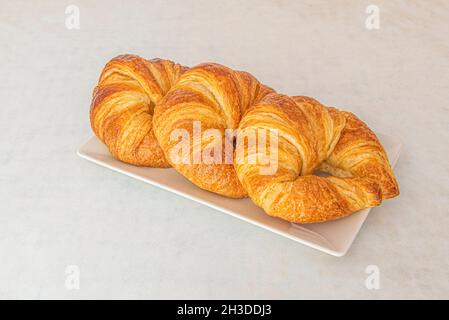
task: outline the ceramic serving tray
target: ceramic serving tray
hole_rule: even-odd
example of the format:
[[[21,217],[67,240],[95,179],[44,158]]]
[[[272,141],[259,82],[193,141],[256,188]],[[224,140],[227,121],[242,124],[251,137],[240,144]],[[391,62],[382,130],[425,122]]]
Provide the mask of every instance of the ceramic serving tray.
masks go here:
[[[156,186],[205,205],[293,240],[329,254],[336,256],[342,256],[347,252],[371,209],[365,209],[342,219],[323,223],[299,225],[268,216],[263,210],[253,204],[249,198],[243,199],[230,199],[198,188],[173,169],[163,169],[138,167],[126,164],[115,159],[111,156],[107,149],[96,137],[92,138],[78,150],[78,155],[87,160],[131,177]],[[402,147],[400,141],[389,136],[378,134],[379,138],[384,146],[393,168],[397,161]],[[381,206],[373,210],[382,210]]]

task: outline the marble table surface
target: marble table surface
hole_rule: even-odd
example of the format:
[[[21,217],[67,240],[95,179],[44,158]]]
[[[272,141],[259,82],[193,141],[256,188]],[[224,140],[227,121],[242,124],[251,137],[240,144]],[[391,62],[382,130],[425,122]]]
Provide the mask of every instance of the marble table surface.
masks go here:
[[[325,299],[449,298],[449,5],[448,1],[239,1],[74,1],[72,8],[62,1],[11,1],[2,3],[0,13],[0,102],[0,298],[174,298]],[[353,111],[376,131],[398,137],[403,143],[403,150],[395,171],[401,187],[401,196],[372,210],[348,254],[340,259],[327,255],[175,195],[84,161],[76,155],[76,150],[93,135],[87,120],[92,89],[105,62],[120,53],[133,53],[148,57],[165,57],[190,66],[207,61],[216,61],[238,69],[250,71],[265,83],[287,94],[313,96],[324,103]],[[73,19],[79,10],[79,30]],[[379,24],[372,24],[378,12]]]

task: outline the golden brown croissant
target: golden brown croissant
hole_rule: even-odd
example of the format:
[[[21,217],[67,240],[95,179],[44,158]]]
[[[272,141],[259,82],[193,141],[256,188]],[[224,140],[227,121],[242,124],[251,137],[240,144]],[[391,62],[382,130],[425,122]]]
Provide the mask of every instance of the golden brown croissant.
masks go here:
[[[175,169],[200,188],[233,198],[238,198],[246,196],[246,191],[238,180],[233,164],[232,153],[230,161],[226,161],[226,141],[233,138],[225,135],[225,129],[236,129],[245,110],[258,101],[273,90],[263,85],[247,72],[234,71],[224,66],[213,63],[207,63],[192,68],[185,72],[167,94],[155,107],[153,121],[155,134],[169,162]],[[189,137],[187,145],[192,146],[188,151],[186,161],[178,161],[177,154],[172,154],[179,142],[176,138],[176,132],[182,131]],[[207,163],[201,159],[195,160],[197,156],[201,157],[207,149],[215,150],[214,143],[220,144],[221,154],[210,155],[218,161]],[[207,133],[207,129],[218,129],[219,138],[213,140]],[[194,133],[196,121],[201,131],[200,135]]]
[[[93,93],[90,115],[92,129],[100,140],[107,145],[112,155],[124,162],[139,166],[168,167],[169,165],[153,133],[152,124],[152,116],[155,104],[160,100],[177,80],[186,68],[167,60],[156,59],[146,60],[134,55],[121,55],[108,62],[102,72],[98,83]]]
[[[274,93],[264,97],[259,103],[248,110],[240,122],[239,132],[243,137],[248,130],[261,130],[276,129],[279,135],[277,148],[278,166],[273,175],[262,175],[260,170],[263,165],[258,162],[251,164],[236,157],[236,169],[239,178],[254,203],[263,208],[268,214],[296,223],[308,223],[328,221],[342,217],[361,209],[379,205],[382,199],[394,197],[399,194],[398,186],[383,148],[375,135],[364,123],[351,113],[323,106],[316,100],[306,97],[290,97]],[[257,152],[257,148],[247,148],[244,157],[250,158]],[[334,175],[326,177],[313,175],[317,169]]]

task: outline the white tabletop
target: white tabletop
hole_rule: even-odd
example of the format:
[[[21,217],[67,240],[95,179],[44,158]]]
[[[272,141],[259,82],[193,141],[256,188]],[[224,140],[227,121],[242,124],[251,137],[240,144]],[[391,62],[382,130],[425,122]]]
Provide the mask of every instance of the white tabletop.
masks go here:
[[[57,0],[32,3],[25,1],[3,2],[0,14],[1,71],[0,94],[0,298],[363,298],[449,298],[449,164],[449,2],[375,1],[380,12],[379,29],[368,29],[366,22],[376,9],[367,8],[371,1],[186,1],[71,1],[80,11],[80,29],[67,29],[65,19],[75,11]],[[250,71],[263,82],[287,94],[313,96],[324,103],[353,111],[376,131],[399,137],[404,145],[396,170],[402,195],[373,209],[348,254],[343,259],[327,255],[175,195],[89,163],[76,156],[76,151],[92,134],[87,117],[92,89],[105,62],[120,53],[133,53],[148,57],[165,57],[190,66],[207,61],[216,61],[238,69]],[[378,275],[381,282],[373,287],[372,277]]]

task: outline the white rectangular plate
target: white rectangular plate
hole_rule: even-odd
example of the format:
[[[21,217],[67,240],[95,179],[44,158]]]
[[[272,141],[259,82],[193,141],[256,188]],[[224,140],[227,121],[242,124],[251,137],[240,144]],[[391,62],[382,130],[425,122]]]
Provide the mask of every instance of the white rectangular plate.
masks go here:
[[[283,236],[335,256],[343,256],[347,252],[371,209],[365,209],[342,219],[323,223],[300,225],[290,223],[286,221],[268,216],[263,210],[253,204],[250,199],[230,199],[198,188],[173,169],[146,168],[129,165],[119,161],[112,157],[105,146],[94,136],[83,146],[79,149],[78,155],[87,160],[145,182],[154,185],[238,218],[266,229]],[[384,147],[393,166],[397,163],[402,144],[396,139],[385,135],[378,135]]]

